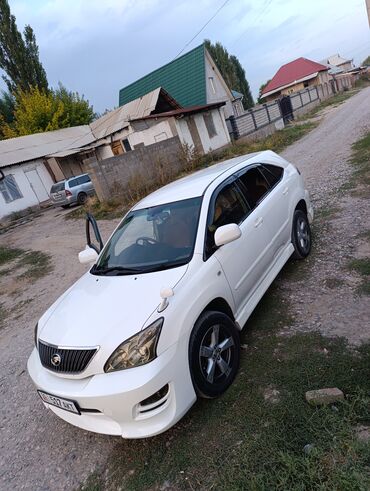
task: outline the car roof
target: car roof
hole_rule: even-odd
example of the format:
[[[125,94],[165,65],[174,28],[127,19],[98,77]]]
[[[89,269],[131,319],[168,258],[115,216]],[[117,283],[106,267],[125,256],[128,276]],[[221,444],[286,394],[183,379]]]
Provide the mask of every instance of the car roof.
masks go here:
[[[135,205],[132,209],[140,209],[144,208],[202,196],[210,184],[225,173],[225,177],[233,172],[227,172],[240,164],[253,164],[261,158],[266,157],[278,157],[273,151],[262,151],[243,155],[215,164],[174,181],[155,191],[144,198]]]

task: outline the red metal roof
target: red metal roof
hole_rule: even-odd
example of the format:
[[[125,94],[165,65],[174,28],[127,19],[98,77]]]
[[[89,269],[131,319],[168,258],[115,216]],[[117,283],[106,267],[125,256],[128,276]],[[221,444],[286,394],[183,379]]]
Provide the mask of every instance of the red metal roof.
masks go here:
[[[175,116],[180,116],[184,114],[190,114],[209,110],[217,108],[222,106],[226,104],[226,102],[216,102],[218,103],[213,103],[205,105],[200,105],[183,108],[180,108],[165,112],[159,113],[154,113],[147,116],[142,117],[134,119],[132,121],[144,119],[150,119]]]
[[[328,70],[327,66],[321,64],[302,57],[299,58],[280,67],[272,79],[267,85],[262,92],[262,95],[275,90],[281,87],[292,84],[295,81],[303,78],[320,71]]]

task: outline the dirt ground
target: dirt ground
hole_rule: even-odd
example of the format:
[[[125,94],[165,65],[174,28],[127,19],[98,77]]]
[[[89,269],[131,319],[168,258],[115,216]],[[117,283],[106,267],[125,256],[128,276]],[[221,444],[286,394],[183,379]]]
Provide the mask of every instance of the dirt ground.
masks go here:
[[[16,281],[0,275],[0,303],[9,312],[0,331],[0,388],[1,394],[0,489],[57,490],[77,488],[95,469],[102,466],[117,442],[117,438],[97,435],[77,429],[60,420],[43,407],[26,371],[26,363],[33,346],[33,329],[39,317],[58,296],[84,273],[86,268],[78,263],[77,254],[85,245],[83,220],[64,220],[65,211],[50,209],[30,222],[0,235],[0,245],[47,252],[52,258],[53,270],[47,275],[34,281],[26,280]],[[322,214],[315,229],[315,246],[302,276],[298,279],[292,275],[278,279],[293,304],[294,330],[319,330],[324,334],[346,336],[354,345],[370,338],[369,314],[370,310],[369,297],[357,295],[356,290],[361,280],[360,276],[346,267],[351,258],[369,257],[369,246],[362,234],[370,229],[370,201],[358,196],[339,193],[339,188],[349,177],[351,169],[347,161],[351,152],[351,144],[360,138],[365,131],[370,129],[370,87],[363,90],[338,107],[327,110],[319,126],[306,136],[283,152],[284,157],[297,164],[305,179],[316,209],[326,209],[326,215]],[[117,221],[99,221],[104,240],[116,225]]]

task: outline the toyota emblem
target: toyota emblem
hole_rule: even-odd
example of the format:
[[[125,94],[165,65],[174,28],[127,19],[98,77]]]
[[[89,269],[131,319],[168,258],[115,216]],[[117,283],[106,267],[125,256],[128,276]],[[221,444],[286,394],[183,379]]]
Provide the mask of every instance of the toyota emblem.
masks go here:
[[[56,367],[58,367],[60,365],[61,361],[61,357],[58,353],[54,353],[51,358],[51,364]]]

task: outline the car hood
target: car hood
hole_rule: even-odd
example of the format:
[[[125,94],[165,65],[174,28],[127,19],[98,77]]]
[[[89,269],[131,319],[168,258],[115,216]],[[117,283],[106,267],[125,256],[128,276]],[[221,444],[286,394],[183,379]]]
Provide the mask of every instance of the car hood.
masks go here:
[[[58,300],[50,308],[39,321],[38,339],[60,347],[88,347],[103,346],[107,348],[115,347],[142,329],[145,323],[161,302],[160,291],[161,287],[169,287],[174,288],[184,275],[187,269],[186,265],[180,267],[157,272],[138,275],[120,276],[97,276],[87,273],[79,280]]]

